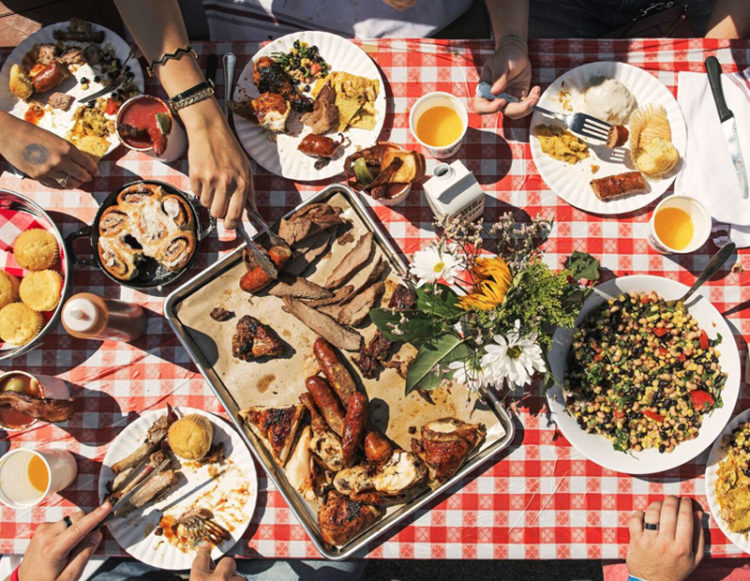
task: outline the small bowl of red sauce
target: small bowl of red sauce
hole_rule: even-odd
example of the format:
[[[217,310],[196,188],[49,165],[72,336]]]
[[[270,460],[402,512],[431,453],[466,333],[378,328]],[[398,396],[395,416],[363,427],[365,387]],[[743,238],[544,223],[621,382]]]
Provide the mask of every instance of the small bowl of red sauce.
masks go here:
[[[0,392],[10,391],[25,394],[35,398],[45,398],[45,393],[44,388],[38,380],[31,374],[21,371],[10,371],[0,375]],[[18,431],[25,430],[33,426],[38,421],[28,415],[5,406],[0,406],[0,427],[8,431]]]
[[[143,152],[164,162],[170,162],[182,157],[187,147],[187,138],[184,130],[167,105],[162,99],[149,95],[137,95],[127,100],[119,109],[116,120],[116,128],[118,137],[121,143],[131,150]]]

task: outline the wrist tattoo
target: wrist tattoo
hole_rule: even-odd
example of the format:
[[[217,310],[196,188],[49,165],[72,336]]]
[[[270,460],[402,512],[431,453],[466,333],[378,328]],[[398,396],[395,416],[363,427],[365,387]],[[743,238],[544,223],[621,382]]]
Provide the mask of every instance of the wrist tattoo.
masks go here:
[[[25,161],[30,164],[35,165],[39,165],[44,163],[49,159],[49,154],[47,150],[43,145],[36,143],[31,143],[24,148],[22,154]]]

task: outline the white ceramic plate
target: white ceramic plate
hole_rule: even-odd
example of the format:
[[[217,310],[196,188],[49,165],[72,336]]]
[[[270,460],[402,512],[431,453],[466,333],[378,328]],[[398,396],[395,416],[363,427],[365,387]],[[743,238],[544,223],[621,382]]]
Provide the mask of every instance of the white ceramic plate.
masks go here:
[[[236,130],[239,140],[250,156],[263,167],[270,172],[295,181],[316,181],[332,177],[343,172],[345,158],[355,152],[358,147],[365,148],[375,144],[383,126],[386,110],[384,78],[370,57],[361,49],[345,38],[330,33],[315,31],[306,31],[287,35],[277,39],[260,49],[240,74],[233,95],[234,100],[244,100],[257,97],[259,93],[252,80],[254,59],[270,55],[275,52],[288,52],[296,39],[318,46],[320,54],[329,64],[331,71],[342,71],[372,79],[380,79],[380,89],[375,101],[376,117],[375,126],[372,130],[350,129],[343,134],[351,140],[342,153],[319,171],[313,167],[317,159],[299,152],[296,148],[304,136],[311,131],[306,125],[299,135],[272,134],[253,123],[236,115],[233,116]],[[290,122],[297,114],[293,111],[290,116]],[[331,133],[328,137],[336,137]]]
[[[158,502],[132,512],[124,518],[113,518],[107,525],[113,537],[123,549],[139,561],[161,569],[171,570],[190,569],[195,553],[191,551],[185,552],[153,532],[164,514],[177,518],[194,503],[198,506],[211,509],[217,522],[230,530],[233,538],[213,548],[212,557],[215,561],[236,544],[247,529],[256,506],[258,491],[257,476],[252,458],[248,449],[234,429],[224,420],[213,414],[192,408],[178,408],[179,415],[198,414],[206,416],[214,425],[214,444],[223,442],[227,452],[227,463],[221,466],[224,470],[216,480],[210,482],[209,466],[196,467],[185,461],[181,470],[184,478],[181,484]],[[112,464],[135,450],[144,440],[149,428],[166,410],[146,412],[120,432],[106,453],[100,474],[98,491],[101,502],[106,495],[106,484],[113,479]],[[233,490],[248,491],[244,502],[227,502],[221,504],[221,509],[216,508],[221,497],[241,499]]]
[[[0,70],[0,109],[22,119],[29,105],[12,94],[9,88],[10,67],[21,62],[24,56],[36,44],[56,43],[52,31],[68,27],[68,22],[59,22],[44,27],[27,38],[12,51]],[[94,70],[89,64],[79,65],[70,78],[54,90],[61,91],[78,99],[102,90],[108,78],[102,74],[102,82],[97,83],[92,80],[99,72]],[[73,124],[73,115],[81,105],[75,101],[68,111],[47,110],[37,125],[65,139]],[[93,29],[105,31],[105,39],[101,46],[111,44],[118,58],[124,63],[131,48],[119,35],[105,27],[92,23]],[[134,74],[133,83],[140,91],[144,92],[144,78],[142,69],[137,59],[131,59],[127,64]],[[114,131],[109,137],[110,144],[107,154],[112,152],[120,143]],[[90,80],[89,89],[83,90],[79,80],[84,77]],[[85,46],[89,43],[65,41],[66,46]],[[108,116],[114,120],[116,116]],[[32,96],[32,101],[37,100]]]
[[[680,443],[671,453],[659,453],[657,449],[649,449],[638,452],[621,452],[614,449],[611,442],[603,436],[585,432],[565,409],[562,387],[566,371],[568,354],[573,334],[573,329],[558,329],[553,336],[553,345],[549,355],[551,371],[555,379],[555,387],[547,392],[547,400],[554,420],[570,443],[588,459],[610,470],[631,474],[649,474],[670,470],[683,464],[694,458],[712,444],[730,419],[739,394],[740,382],[740,360],[731,329],[716,308],[703,296],[698,293],[687,302],[688,310],[712,340],[720,333],[723,339],[717,347],[720,353],[719,363],[728,376],[722,392],[723,406],[705,416],[697,438]],[[666,300],[677,299],[687,291],[687,287],[681,283],[664,278],[646,275],[632,275],[618,278],[599,285],[586,301],[576,321],[579,326],[586,316],[609,299],[631,291],[642,292],[654,291]]]
[[[615,163],[607,160],[612,151],[604,146],[589,144],[590,157],[573,165],[550,157],[542,152],[538,139],[533,134],[533,127],[542,124],[564,125],[563,123],[545,116],[535,111],[532,117],[530,144],[533,159],[544,181],[557,195],[570,204],[584,211],[607,215],[628,213],[644,207],[660,197],[668,189],[681,167],[682,159],[671,173],[661,179],[645,178],[651,189],[649,193],[632,195],[606,202],[596,197],[589,183],[593,179],[635,170],[627,150],[624,163]],[[540,105],[550,110],[565,113],[560,98],[561,90],[568,88],[570,95],[570,105],[573,111],[583,111],[583,90],[592,77],[601,76],[616,79],[629,89],[637,101],[639,107],[649,104],[662,105],[666,110],[672,132],[672,141],[683,159],[686,151],[686,125],[681,111],[671,92],[656,78],[642,69],[621,62],[594,62],[574,68],[556,79],[542,94]],[[593,173],[592,166],[599,166],[598,172]]]
[[[746,535],[730,531],[726,523],[720,516],[721,509],[717,499],[716,490],[717,471],[720,462],[725,456],[725,452],[722,446],[723,439],[742,423],[750,420],[750,409],[743,412],[733,419],[726,427],[719,438],[714,442],[708,458],[705,475],[706,494],[711,514],[725,536],[737,547],[746,553],[750,554],[750,540]]]

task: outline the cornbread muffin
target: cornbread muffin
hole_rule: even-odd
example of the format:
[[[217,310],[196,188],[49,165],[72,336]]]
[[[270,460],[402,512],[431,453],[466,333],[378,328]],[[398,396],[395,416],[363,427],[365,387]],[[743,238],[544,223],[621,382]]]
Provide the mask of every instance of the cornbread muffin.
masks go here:
[[[662,177],[674,168],[677,164],[679,160],[679,153],[670,141],[658,138],[652,140],[642,149],[638,153],[634,161],[636,168],[648,176],[653,177]]]
[[[44,320],[42,314],[33,310],[21,302],[16,302],[5,306],[0,311],[0,339],[6,342],[16,345],[24,345],[34,339],[42,328]]]
[[[190,460],[199,460],[209,452],[213,438],[213,426],[206,416],[195,414],[190,414],[172,424],[168,432],[168,443],[173,452],[183,459]]]
[[[24,304],[35,311],[42,312],[55,309],[60,300],[62,285],[62,278],[58,272],[51,270],[44,270],[27,274],[22,280],[20,284],[19,292],[21,300]]]
[[[14,256],[18,264],[22,267],[28,270],[37,271],[47,269],[52,267],[58,262],[59,250],[57,242],[54,236],[44,229],[30,229],[20,234],[16,239],[14,243]]]
[[[0,270],[0,309],[8,304],[19,300],[19,278],[4,271]]]

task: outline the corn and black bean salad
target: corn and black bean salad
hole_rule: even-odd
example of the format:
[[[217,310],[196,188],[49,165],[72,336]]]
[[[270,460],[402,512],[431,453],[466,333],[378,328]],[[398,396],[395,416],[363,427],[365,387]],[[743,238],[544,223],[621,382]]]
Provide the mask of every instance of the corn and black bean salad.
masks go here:
[[[291,78],[299,84],[307,84],[312,83],[315,79],[326,77],[330,71],[330,66],[323,58],[320,54],[318,47],[299,40],[295,40],[292,49],[288,52],[273,52],[272,57],[283,69]]]
[[[717,500],[721,508],[720,515],[732,532],[747,534],[750,530],[750,422],[743,422],[733,430],[731,434],[724,438],[722,446],[726,454],[717,467],[716,490]]]
[[[727,376],[719,366],[719,353],[715,347],[721,340],[721,336],[711,340],[681,303],[670,306],[654,292],[646,293],[631,292],[609,300],[597,311],[590,314],[575,332],[569,355],[564,392],[567,408],[582,429],[590,433],[599,433],[611,441],[616,450],[633,451],[656,448],[661,452],[671,452],[680,442],[697,437],[704,414],[721,405],[721,392]]]

